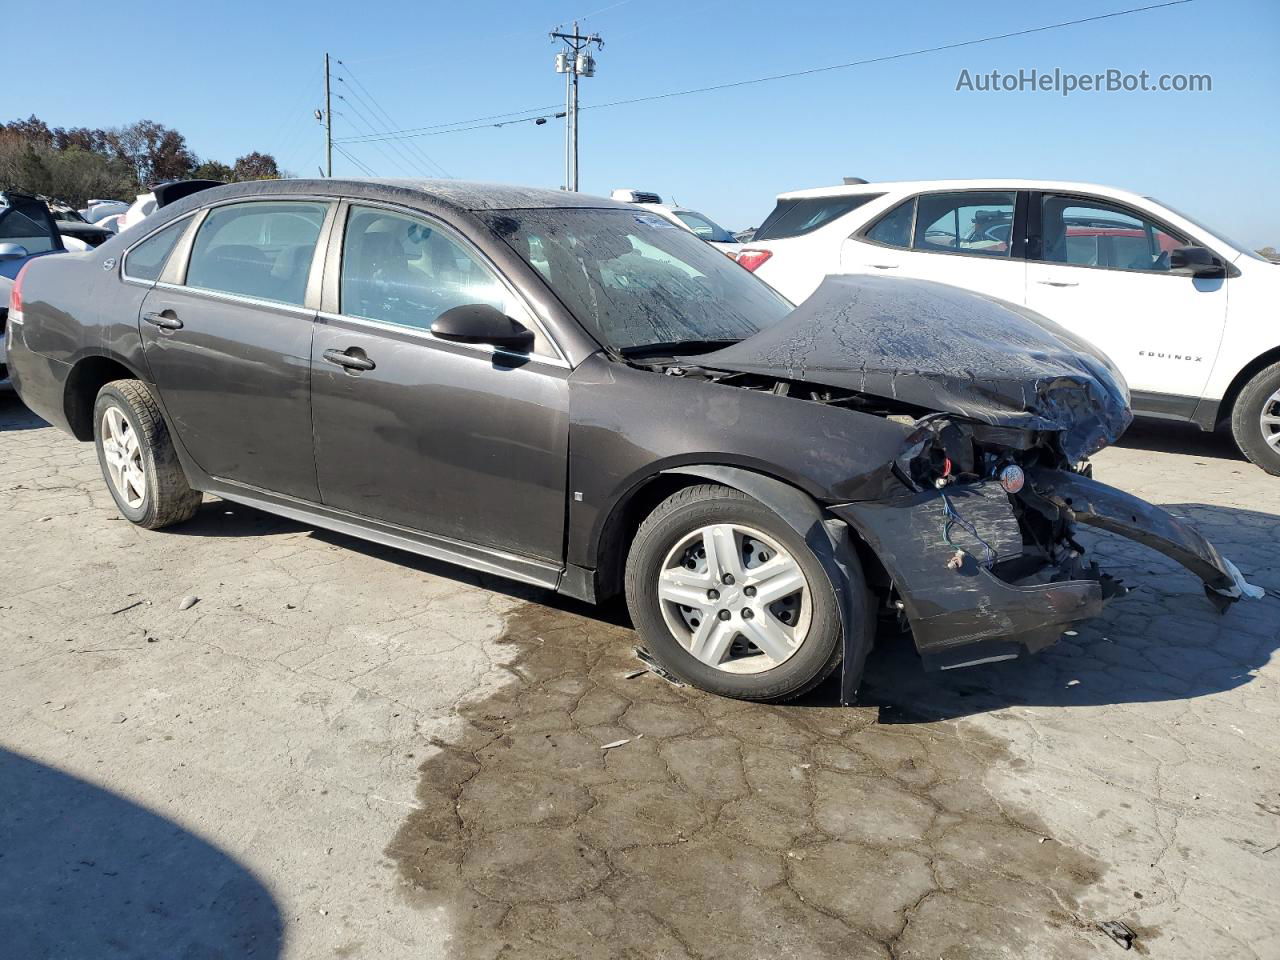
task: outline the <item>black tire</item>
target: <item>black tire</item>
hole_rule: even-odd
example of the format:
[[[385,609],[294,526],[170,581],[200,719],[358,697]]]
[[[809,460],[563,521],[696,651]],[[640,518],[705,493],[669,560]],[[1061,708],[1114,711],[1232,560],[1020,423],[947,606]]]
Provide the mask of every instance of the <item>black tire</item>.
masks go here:
[[[820,562],[797,532],[761,503],[730,487],[705,483],[681,489],[657,506],[639,527],[630,547],[625,570],[625,590],[630,614],[644,647],[663,667],[680,680],[721,696],[753,701],[784,700],[800,696],[827,678],[840,665],[843,650],[841,618],[835,592]],[[676,639],[663,617],[658,594],[658,576],[669,551],[698,528],[716,523],[734,523],[751,527],[769,536],[793,555],[808,581],[813,607],[808,633],[793,655],[776,666],[751,675],[731,673],[698,660]],[[858,583],[850,587],[865,592],[865,585]]]
[[[187,520],[196,513],[203,496],[191,488],[179,461],[166,425],[155,399],[147,386],[139,380],[118,380],[106,384],[99,392],[94,408],[94,438],[99,461],[107,486],[122,515],[133,523],[148,529],[158,529]],[[145,490],[139,504],[131,505],[120,492],[111,476],[107,456],[104,450],[103,421],[110,407],[117,409],[137,437],[142,471],[145,477]]]
[[[1231,422],[1232,433],[1238,447],[1247,458],[1269,474],[1280,476],[1280,448],[1268,443],[1261,423],[1264,407],[1270,407],[1269,414],[1280,414],[1280,403],[1270,403],[1271,399],[1280,389],[1280,362],[1259,371],[1245,386],[1237,397],[1232,409]]]

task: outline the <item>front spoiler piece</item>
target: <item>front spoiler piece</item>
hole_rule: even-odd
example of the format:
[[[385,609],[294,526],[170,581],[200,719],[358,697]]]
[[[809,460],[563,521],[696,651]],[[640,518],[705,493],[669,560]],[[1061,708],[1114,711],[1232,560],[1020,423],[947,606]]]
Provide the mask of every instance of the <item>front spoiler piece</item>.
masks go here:
[[[994,482],[927,490],[890,501],[851,503],[832,508],[833,513],[856,529],[883,563],[896,588],[918,649],[928,666],[943,669],[1012,658],[1051,645],[1071,623],[1099,615],[1114,582],[1075,558],[1019,582],[1007,582],[988,569],[1023,553],[1022,536],[1008,495]],[[1031,482],[1037,493],[1079,521],[1113,531],[1166,554],[1203,579],[1210,598],[1222,609],[1239,596],[1257,596],[1236,568],[1196,531],[1162,509],[1079,474],[1053,470],[1032,471]],[[957,514],[965,523],[947,523]]]

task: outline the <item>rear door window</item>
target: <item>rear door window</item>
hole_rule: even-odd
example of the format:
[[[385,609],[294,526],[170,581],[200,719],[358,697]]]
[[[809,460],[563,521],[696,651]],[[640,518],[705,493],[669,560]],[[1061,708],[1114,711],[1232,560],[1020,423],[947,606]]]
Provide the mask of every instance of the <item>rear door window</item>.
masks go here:
[[[841,196],[796,198],[779,200],[774,210],[756,232],[752,242],[790,238],[813,232],[883,194],[858,194]]]
[[[314,253],[328,205],[323,203],[300,201],[251,201],[218,207],[211,210],[200,227],[194,242],[186,279],[187,286],[295,305],[303,305]]]
[[[959,253],[983,256],[1010,257],[1009,228],[1013,221],[1016,195],[1013,191],[984,192],[962,191],[951,193],[923,194],[918,199],[912,248],[922,251]]]

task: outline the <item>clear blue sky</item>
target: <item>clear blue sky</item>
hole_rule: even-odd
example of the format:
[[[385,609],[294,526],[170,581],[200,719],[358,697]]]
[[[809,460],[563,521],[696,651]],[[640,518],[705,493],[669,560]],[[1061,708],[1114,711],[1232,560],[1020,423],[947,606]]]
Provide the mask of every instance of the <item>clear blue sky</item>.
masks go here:
[[[581,187],[599,194],[619,185],[649,188],[696,207],[733,229],[759,224],[780,191],[839,182],[843,174],[878,179],[1008,176],[1077,179],[1109,183],[1159,197],[1252,246],[1280,245],[1280,4],[1272,0],[1199,0],[1182,6],[903,60],[664,101],[583,112]],[[313,176],[322,157],[322,132],[310,114],[321,102],[321,57],[326,50],[343,60],[402,129],[562,102],[563,78],[553,72],[550,27],[577,16],[606,39],[596,77],[582,81],[583,105],[889,54],[1119,10],[1144,0],[1077,0],[1069,5],[1007,0],[874,3],[750,0],[478,0],[462,3],[225,0],[189,18],[170,2],[63,0],[5,5],[6,34],[45,39],[7,47],[4,120],[35,113],[53,125],[115,126],[145,117],[178,128],[199,155],[228,161],[255,148],[274,153],[288,171]],[[419,138],[416,144],[454,176],[557,186],[563,181],[563,127],[555,121]],[[983,94],[955,92],[958,73],[1025,68],[1086,73],[1108,69],[1213,75],[1212,93]],[[348,148],[379,175],[403,176],[408,163],[394,148],[365,145]],[[366,132],[354,110],[337,101],[336,137]],[[70,52],[79,43],[93,54],[83,70]],[[334,173],[356,174],[355,166],[338,156]]]

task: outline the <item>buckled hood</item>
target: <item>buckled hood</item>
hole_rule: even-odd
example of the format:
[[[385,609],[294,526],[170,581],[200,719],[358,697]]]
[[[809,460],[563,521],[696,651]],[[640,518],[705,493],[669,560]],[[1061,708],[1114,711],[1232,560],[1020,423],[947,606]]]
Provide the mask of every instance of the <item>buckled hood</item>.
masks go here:
[[[783,377],[891,399],[993,425],[1058,432],[1063,453],[1073,461],[1081,460],[1117,439],[1132,421],[1127,385],[1118,370],[1097,348],[1042,316],[1019,306],[932,281],[863,276],[831,276],[803,303],[779,323],[743,341],[698,358],[700,367]]]

